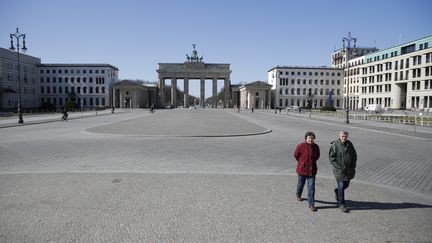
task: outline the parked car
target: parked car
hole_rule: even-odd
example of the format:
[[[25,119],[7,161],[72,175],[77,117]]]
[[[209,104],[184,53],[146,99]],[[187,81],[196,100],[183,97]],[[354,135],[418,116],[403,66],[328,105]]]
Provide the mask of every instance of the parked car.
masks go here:
[[[299,106],[295,105],[285,108],[289,111],[298,111],[300,109]]]
[[[364,109],[365,111],[369,113],[373,113],[380,114],[384,112],[384,110],[380,104],[371,104],[367,105]]]

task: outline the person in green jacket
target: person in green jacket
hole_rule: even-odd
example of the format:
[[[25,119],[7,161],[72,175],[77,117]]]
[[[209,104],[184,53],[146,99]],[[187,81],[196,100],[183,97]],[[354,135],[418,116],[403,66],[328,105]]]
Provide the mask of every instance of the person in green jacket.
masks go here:
[[[339,207],[342,212],[349,212],[348,208],[345,205],[345,189],[349,188],[350,180],[354,179],[357,158],[357,154],[353,144],[348,139],[348,132],[342,130],[339,134],[339,139],[332,142],[330,147],[329,154],[329,160],[333,168],[333,172],[337,182],[337,187],[338,188],[334,189],[336,201],[338,202]]]

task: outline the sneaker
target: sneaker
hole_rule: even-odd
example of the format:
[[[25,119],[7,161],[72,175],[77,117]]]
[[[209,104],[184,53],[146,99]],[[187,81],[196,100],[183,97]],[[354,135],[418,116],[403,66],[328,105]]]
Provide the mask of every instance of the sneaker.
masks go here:
[[[302,201],[303,199],[302,198],[297,196],[297,201]]]
[[[334,189],[335,195],[335,199],[338,203],[339,199],[338,194],[338,190],[336,189]]]
[[[313,206],[311,206],[309,207],[312,212],[316,212],[317,210],[317,208]]]
[[[342,205],[342,206],[339,207],[341,211],[341,212],[348,213],[349,211],[349,209]]]

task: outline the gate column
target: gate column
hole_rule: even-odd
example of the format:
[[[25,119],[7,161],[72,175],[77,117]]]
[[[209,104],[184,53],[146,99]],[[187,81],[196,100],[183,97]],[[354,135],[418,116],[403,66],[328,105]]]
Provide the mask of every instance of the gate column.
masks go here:
[[[161,107],[161,108],[165,106],[165,99],[164,88],[164,84],[165,78],[160,78],[159,81],[159,94],[160,100],[159,107]]]
[[[189,107],[189,80],[188,78],[184,78],[184,106],[185,108]]]
[[[230,80],[228,79],[224,79],[224,107],[227,108],[229,107],[230,85]]]
[[[206,79],[202,78],[200,80],[200,91],[201,107],[204,108],[205,106],[205,80]]]
[[[216,108],[217,106],[217,79],[215,78],[213,78],[212,83],[212,87],[213,103],[213,108]]]
[[[177,86],[177,80],[176,78],[172,78],[171,87],[171,106],[172,106],[176,108],[177,106],[176,92]]]

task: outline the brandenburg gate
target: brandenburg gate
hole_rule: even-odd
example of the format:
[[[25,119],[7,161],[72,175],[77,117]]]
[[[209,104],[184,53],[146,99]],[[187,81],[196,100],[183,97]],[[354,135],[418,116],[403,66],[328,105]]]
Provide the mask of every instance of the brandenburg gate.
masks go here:
[[[177,79],[183,79],[184,83],[184,103],[183,101],[184,107],[189,107],[189,79],[195,79],[200,80],[200,91],[201,107],[204,107],[205,95],[205,80],[208,79],[212,80],[212,90],[213,102],[212,107],[217,108],[217,80],[224,80],[224,93],[223,106],[226,108],[230,106],[230,72],[231,74],[230,64],[212,64],[203,62],[203,56],[199,57],[195,48],[195,44],[193,44],[193,51],[191,57],[186,53],[187,60],[183,63],[159,63],[158,74],[159,104],[162,107],[166,105],[165,100],[164,88],[166,79],[171,79],[171,100],[170,105],[173,107],[177,107]]]

